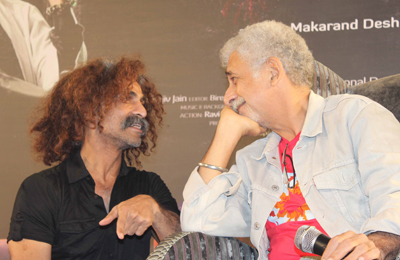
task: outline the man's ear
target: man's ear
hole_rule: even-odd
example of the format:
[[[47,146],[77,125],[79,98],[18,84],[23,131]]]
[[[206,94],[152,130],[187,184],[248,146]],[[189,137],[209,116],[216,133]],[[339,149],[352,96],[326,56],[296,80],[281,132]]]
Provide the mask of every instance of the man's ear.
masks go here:
[[[265,64],[267,69],[270,73],[270,76],[269,74],[271,86],[274,86],[278,84],[285,72],[283,66],[281,62],[278,58],[274,57],[269,57]]]
[[[96,119],[90,119],[86,120],[86,127],[90,129],[95,130],[98,126],[98,120]]]

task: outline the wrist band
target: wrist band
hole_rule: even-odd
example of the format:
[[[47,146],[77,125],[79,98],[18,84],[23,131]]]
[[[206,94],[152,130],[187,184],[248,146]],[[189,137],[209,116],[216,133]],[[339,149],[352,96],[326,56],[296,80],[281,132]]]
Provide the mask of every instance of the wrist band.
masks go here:
[[[208,164],[200,162],[199,164],[198,162],[198,166],[203,167],[204,167],[215,170],[223,172],[228,172],[228,169],[226,168],[224,168]]]

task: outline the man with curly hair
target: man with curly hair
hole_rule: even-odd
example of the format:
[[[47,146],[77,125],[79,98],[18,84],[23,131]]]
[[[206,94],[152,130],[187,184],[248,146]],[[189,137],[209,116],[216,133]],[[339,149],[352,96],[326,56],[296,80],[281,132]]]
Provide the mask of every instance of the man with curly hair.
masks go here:
[[[400,125],[392,113],[379,104],[365,97],[354,95],[334,95],[325,99],[311,91],[314,74],[314,59],[303,38],[286,25],[273,21],[265,21],[247,27],[227,42],[221,50],[221,60],[229,82],[224,98],[225,105],[213,140],[207,153],[191,175],[183,192],[184,200],[181,216],[182,230],[187,231],[200,230],[211,235],[249,237],[259,251],[259,259],[297,260],[311,255],[297,249],[294,244],[295,233],[302,225],[313,226],[332,237],[321,258],[330,260],[349,259],[394,259],[400,248]],[[267,129],[273,130],[270,134],[245,147],[236,153],[236,165],[226,169],[230,157],[242,136],[257,136]]]
[[[59,81],[40,107],[41,116],[32,126],[31,133],[35,134],[34,148],[39,158],[47,165],[60,164],[29,177],[22,183],[15,202],[8,239],[12,259],[144,259],[149,255],[151,233],[161,239],[180,230],[179,213],[176,203],[165,184],[157,174],[138,170],[130,165],[135,164],[140,167],[139,154],[147,155],[156,146],[157,134],[157,124],[161,125],[163,113],[162,97],[144,73],[144,65],[140,60],[123,58],[115,63],[100,59],[95,60],[69,73]]]

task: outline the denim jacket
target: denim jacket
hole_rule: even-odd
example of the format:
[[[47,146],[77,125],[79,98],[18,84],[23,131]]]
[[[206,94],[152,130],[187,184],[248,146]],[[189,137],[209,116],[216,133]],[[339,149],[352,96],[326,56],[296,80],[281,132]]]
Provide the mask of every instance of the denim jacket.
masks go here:
[[[334,236],[350,230],[368,234],[378,230],[400,235],[400,124],[390,112],[377,103],[365,97],[354,95],[336,95],[325,99],[311,92],[305,121],[299,140],[293,150],[293,161],[302,194],[314,216],[328,234]],[[269,243],[265,228],[265,224],[272,209],[281,196],[284,185],[278,150],[280,136],[273,132],[266,137],[256,141],[236,153],[236,165],[232,166],[229,172],[217,176],[206,185],[197,172],[197,167],[192,173],[183,191],[184,201],[181,215],[182,231],[200,231],[211,235],[243,237],[249,236],[259,252],[259,259],[268,259],[268,250]]]

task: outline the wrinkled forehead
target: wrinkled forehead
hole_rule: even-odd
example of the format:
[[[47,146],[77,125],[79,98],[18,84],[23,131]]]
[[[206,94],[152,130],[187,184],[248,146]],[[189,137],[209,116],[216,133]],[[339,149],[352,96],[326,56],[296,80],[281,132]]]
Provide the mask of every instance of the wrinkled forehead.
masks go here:
[[[250,67],[247,61],[236,51],[232,53],[229,58],[226,70],[226,73],[228,76],[234,74],[241,73],[245,73],[249,71],[250,69]]]

